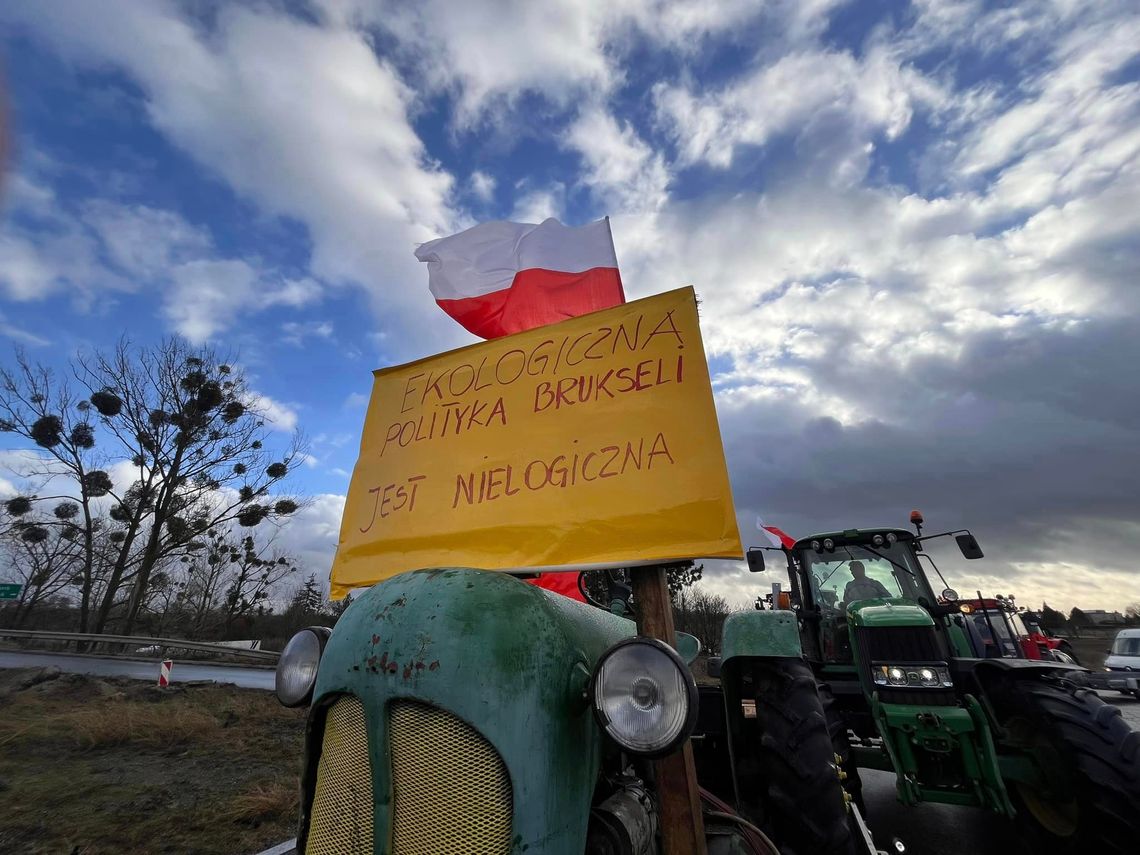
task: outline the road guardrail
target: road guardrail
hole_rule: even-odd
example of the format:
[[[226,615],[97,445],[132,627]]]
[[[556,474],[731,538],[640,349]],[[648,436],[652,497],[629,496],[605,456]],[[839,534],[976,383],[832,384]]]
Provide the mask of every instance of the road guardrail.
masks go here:
[[[157,648],[156,653],[174,650],[188,650],[200,652],[221,653],[260,661],[276,663],[280,652],[237,647],[225,642],[205,642],[165,638],[141,636],[11,629],[0,629],[0,638],[10,638],[64,642],[88,643],[93,645],[108,644],[126,645],[138,648]]]

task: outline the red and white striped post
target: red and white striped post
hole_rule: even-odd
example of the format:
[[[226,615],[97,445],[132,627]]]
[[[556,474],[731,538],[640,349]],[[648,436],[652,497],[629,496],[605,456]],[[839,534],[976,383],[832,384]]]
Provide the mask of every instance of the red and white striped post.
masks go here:
[[[161,663],[157,687],[164,688],[170,686],[170,675],[173,665],[173,660],[163,660]]]

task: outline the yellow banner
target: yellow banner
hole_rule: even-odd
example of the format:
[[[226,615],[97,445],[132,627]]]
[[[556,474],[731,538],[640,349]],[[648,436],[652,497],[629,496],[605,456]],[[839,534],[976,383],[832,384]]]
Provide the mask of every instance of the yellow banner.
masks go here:
[[[742,553],[692,288],[684,288],[556,324],[482,343],[400,366],[376,371],[359,457],[352,477],[331,577],[334,598],[408,570],[456,565],[488,569],[575,569],[702,557],[740,558]]]

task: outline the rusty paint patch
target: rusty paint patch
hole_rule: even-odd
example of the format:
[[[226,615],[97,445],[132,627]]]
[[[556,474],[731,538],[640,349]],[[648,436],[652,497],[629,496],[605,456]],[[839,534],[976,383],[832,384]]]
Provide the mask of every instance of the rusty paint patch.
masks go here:
[[[377,634],[373,634],[372,637],[372,644],[375,645],[379,643],[380,639],[380,638]]]
[[[440,664],[438,660],[434,660],[429,666],[429,670],[432,671],[438,670]]]

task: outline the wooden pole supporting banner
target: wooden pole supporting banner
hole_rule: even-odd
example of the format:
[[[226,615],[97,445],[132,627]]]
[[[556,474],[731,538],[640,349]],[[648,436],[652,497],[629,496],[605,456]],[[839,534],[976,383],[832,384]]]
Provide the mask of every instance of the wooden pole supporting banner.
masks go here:
[[[699,791],[690,741],[686,740],[681,750],[654,762],[660,810],[662,855],[706,855],[707,851],[704,833]],[[676,648],[676,641],[665,567],[660,565],[630,568],[632,593],[636,603],[638,634],[660,640]]]

